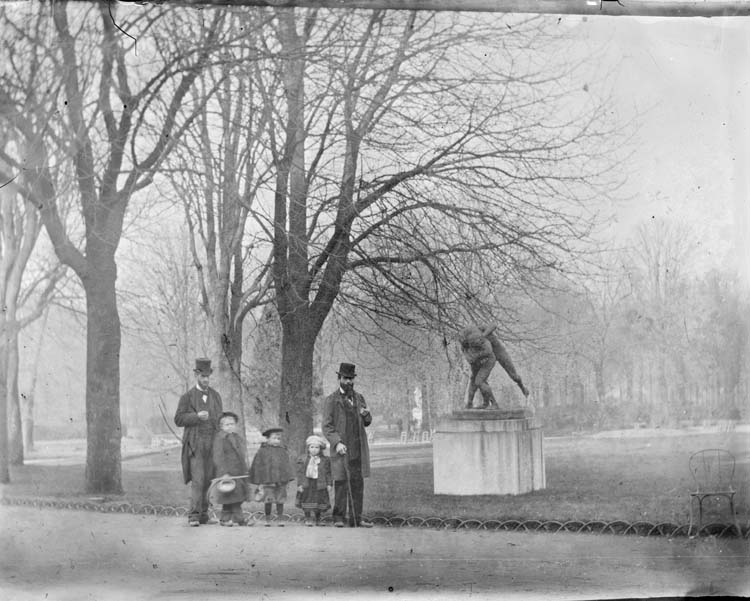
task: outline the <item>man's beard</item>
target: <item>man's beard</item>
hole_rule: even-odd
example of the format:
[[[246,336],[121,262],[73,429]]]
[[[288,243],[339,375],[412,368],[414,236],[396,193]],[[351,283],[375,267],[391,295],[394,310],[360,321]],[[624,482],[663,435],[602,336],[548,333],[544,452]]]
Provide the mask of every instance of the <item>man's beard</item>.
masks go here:
[[[346,395],[347,396],[352,396],[354,387],[353,383],[345,383],[343,384],[342,385],[342,389]]]

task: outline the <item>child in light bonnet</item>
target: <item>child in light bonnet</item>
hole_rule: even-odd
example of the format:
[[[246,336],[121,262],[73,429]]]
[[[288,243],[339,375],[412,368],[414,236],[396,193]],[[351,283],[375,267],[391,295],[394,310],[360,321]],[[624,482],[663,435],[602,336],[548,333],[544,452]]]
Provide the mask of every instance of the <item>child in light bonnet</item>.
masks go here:
[[[315,435],[311,435],[306,440],[306,453],[297,459],[297,500],[296,505],[304,511],[306,526],[320,525],[321,514],[330,508],[330,493],[332,489],[332,479],[329,458],[322,454],[327,446],[325,440]],[[314,514],[314,523],[311,519]]]

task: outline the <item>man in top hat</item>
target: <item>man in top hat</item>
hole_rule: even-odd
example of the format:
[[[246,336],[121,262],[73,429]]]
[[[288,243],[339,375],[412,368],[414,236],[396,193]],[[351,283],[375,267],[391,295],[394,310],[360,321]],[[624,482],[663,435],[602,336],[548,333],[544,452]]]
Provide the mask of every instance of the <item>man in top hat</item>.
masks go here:
[[[187,391],[180,399],[174,419],[176,426],[184,428],[181,460],[185,484],[191,483],[191,494],[188,518],[190,527],[209,523],[207,493],[213,474],[212,448],[214,435],[219,429],[219,421],[223,411],[222,400],[217,391],[209,387],[209,380],[212,372],[211,361],[205,358],[197,358],[195,365],[196,386]]]
[[[348,521],[350,526],[371,527],[371,523],[362,519],[364,484],[364,478],[369,476],[370,468],[368,442],[365,427],[370,425],[372,418],[362,395],[354,391],[355,365],[341,362],[338,374],[339,388],[325,399],[322,420],[322,431],[330,443],[331,469],[334,482],[334,497],[333,518],[335,527],[343,527],[348,506]]]

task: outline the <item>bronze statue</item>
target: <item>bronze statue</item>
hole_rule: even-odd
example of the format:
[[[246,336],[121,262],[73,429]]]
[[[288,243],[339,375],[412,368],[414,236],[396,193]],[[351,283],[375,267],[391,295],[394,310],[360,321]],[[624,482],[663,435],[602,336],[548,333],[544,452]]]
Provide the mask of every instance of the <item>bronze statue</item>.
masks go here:
[[[471,379],[468,387],[466,408],[473,408],[473,399],[478,388],[481,392],[483,399],[482,408],[498,407],[491,388],[487,381],[496,361],[501,365],[512,380],[518,385],[525,397],[528,397],[529,393],[515,369],[508,353],[494,332],[496,325],[478,326],[474,325],[463,328],[459,335],[459,339],[463,353],[471,368]]]

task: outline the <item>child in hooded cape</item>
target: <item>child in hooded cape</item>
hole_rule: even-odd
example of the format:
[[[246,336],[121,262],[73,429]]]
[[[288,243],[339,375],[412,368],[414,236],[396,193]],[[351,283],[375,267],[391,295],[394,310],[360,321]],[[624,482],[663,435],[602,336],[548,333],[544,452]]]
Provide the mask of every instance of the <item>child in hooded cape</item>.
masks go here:
[[[282,428],[275,427],[265,430],[262,434],[267,440],[263,442],[253,459],[249,472],[249,481],[259,487],[254,500],[264,502],[266,526],[270,526],[271,519],[272,505],[276,504],[277,518],[277,526],[284,526],[283,511],[287,496],[287,484],[294,479],[294,469],[290,461],[287,449],[281,443]]]

